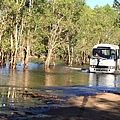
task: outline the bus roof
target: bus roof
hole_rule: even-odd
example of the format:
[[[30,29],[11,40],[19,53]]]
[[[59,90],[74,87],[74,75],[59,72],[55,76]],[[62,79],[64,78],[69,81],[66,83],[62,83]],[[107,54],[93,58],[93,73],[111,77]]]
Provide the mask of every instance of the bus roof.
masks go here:
[[[92,48],[100,48],[98,47],[103,48],[101,47],[106,48],[115,49],[119,49],[119,46],[118,45],[108,44],[98,44],[96,45]]]

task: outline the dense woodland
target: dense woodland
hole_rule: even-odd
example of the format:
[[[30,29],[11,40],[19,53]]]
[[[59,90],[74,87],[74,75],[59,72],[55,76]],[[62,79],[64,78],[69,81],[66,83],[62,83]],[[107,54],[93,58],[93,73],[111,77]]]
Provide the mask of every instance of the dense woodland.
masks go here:
[[[11,69],[15,69],[18,61],[22,62],[24,69],[27,69],[30,56],[37,56],[43,60],[45,68],[49,68],[51,61],[55,65],[57,59],[63,60],[67,65],[71,66],[74,64],[84,64],[88,62],[88,56],[91,52],[91,48],[96,44],[101,43],[120,44],[120,20],[119,7],[119,3],[113,0],[113,5],[112,9],[108,4],[102,7],[97,6],[93,9],[86,5],[86,0],[0,0],[0,66],[5,66],[7,61]]]

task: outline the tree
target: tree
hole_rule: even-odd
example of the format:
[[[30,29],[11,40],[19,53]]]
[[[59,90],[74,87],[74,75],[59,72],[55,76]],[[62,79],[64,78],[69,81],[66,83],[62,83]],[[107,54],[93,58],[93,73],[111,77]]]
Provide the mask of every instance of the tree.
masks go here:
[[[2,48],[3,45],[2,44],[4,43],[2,39],[2,38],[4,35],[5,30],[7,25],[7,17],[5,13],[6,12],[4,8],[4,5],[3,5],[1,0],[0,6],[1,10],[0,8],[0,66],[5,66],[6,64],[6,59],[5,61],[6,57],[6,53],[3,47]]]
[[[12,0],[8,2],[7,0],[3,0],[2,7],[3,8],[2,12],[4,12],[4,16],[2,14],[2,18],[5,16],[6,16],[6,19],[4,19],[3,18],[4,22],[2,22],[7,24],[5,28],[6,28],[4,32],[4,39],[8,38],[6,37],[10,38],[9,40],[7,39],[9,42],[10,43],[9,50],[10,51],[9,54],[10,57],[9,58],[10,67],[11,69],[15,69],[16,68],[16,64],[18,56],[21,51],[23,52],[23,62],[24,68],[27,68],[28,61],[28,57],[30,49],[30,29],[31,31],[30,26],[31,22],[30,20],[31,16],[30,6],[32,2],[29,0],[29,2],[26,0],[27,1]],[[17,51],[22,50],[19,52]],[[2,35],[2,32],[0,36]],[[3,29],[1,30],[3,31]]]
[[[46,18],[46,22],[43,25],[46,23],[47,24],[43,27],[41,28],[46,28],[43,30],[45,34],[46,32],[47,44],[47,52],[48,50],[47,57],[45,63],[45,68],[48,68],[51,60],[51,58],[53,51],[56,51],[56,48],[60,45],[62,44],[62,47],[67,48],[68,62],[68,64],[72,64],[73,54],[73,48],[75,41],[76,37],[75,39],[76,34],[75,23],[78,19],[77,20],[76,14],[78,17],[80,10],[80,5],[85,5],[80,3],[84,3],[83,2],[76,0],[68,1],[70,0],[63,1],[65,0],[59,0],[55,1],[53,0],[49,1],[47,7],[44,11],[44,16],[46,17],[42,18],[45,20]],[[66,49],[65,50],[66,52]]]
[[[120,26],[120,1],[118,0],[114,0],[113,7],[115,10],[116,12],[117,10],[116,14],[117,12],[116,18],[114,24],[115,29],[114,32],[114,41],[115,41],[117,42],[115,43],[120,45],[120,40],[119,42],[120,36],[119,38]]]

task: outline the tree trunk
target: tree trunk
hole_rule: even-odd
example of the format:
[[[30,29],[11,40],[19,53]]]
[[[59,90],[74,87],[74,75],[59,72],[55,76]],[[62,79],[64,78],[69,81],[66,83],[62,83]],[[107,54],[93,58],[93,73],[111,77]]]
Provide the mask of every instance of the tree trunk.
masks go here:
[[[10,67],[11,69],[15,69],[16,67],[17,51],[18,49],[18,23],[17,19],[18,19],[16,15],[16,20],[15,31],[13,31],[15,30],[11,31],[11,46],[10,59]],[[14,37],[14,41],[13,39]]]
[[[2,66],[2,49],[0,45],[0,66]]]
[[[70,61],[71,58],[69,45],[68,45],[67,49],[68,47],[68,63],[70,67],[70,63],[71,59]]]
[[[13,39],[13,34],[11,32],[11,50],[9,56],[9,64],[10,62],[9,66],[11,69],[15,69],[16,65],[16,64],[15,61],[16,63],[15,58],[15,53],[13,49],[13,45],[14,47],[13,42],[14,44]]]
[[[28,69],[28,50],[26,49],[24,49],[24,54],[23,58],[24,56],[23,61],[24,68],[23,69],[24,71]]]
[[[2,19],[1,23],[2,23],[0,27],[0,66],[2,66],[6,65],[6,63],[4,55],[5,55],[2,48],[2,37],[4,30],[4,23],[5,25],[4,21],[4,17],[2,15],[2,17],[1,21]],[[1,16],[0,15],[0,17],[1,17]]]
[[[2,57],[2,66],[6,66],[6,54],[3,50]]]
[[[23,63],[24,67],[23,70],[27,70],[28,68],[29,55],[30,51],[30,26],[28,25],[27,38],[26,49],[24,49],[24,56],[23,61],[24,59]]]
[[[56,54],[55,50],[53,50],[52,55],[52,64],[55,68],[56,63],[55,65],[56,58]]]
[[[71,67],[73,64],[73,46],[71,47],[72,51],[71,49],[71,54],[70,65]]]
[[[2,54],[2,50],[1,39],[1,33],[0,36],[0,67],[1,65],[2,59],[1,61],[2,57],[1,59]]]
[[[69,63],[68,61],[69,66],[72,66],[73,62],[73,46],[72,46],[70,51],[70,46],[68,44],[68,59]]]
[[[86,61],[85,58],[86,60],[85,55],[85,51],[82,51],[82,58],[81,65],[83,65],[87,62]]]
[[[14,59],[14,53],[11,49],[9,57],[9,66],[11,69],[15,68],[14,62],[15,64]]]
[[[15,29],[15,49],[13,62],[13,69],[17,68],[16,67],[16,63],[17,59],[16,61],[17,57],[18,44],[18,26],[16,23]],[[17,16],[16,18],[16,22],[17,24]]]
[[[50,63],[52,54],[52,50],[54,49],[51,48],[47,50],[49,51],[48,52],[47,57],[45,63],[45,67],[44,65],[45,69],[46,69],[50,67]]]

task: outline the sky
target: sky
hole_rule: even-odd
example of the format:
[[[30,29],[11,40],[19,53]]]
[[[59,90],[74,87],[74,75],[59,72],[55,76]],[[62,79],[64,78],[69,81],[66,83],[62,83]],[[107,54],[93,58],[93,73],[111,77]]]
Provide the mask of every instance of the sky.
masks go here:
[[[93,9],[97,4],[100,8],[100,6],[105,6],[103,5],[109,4],[112,8],[114,0],[86,0],[86,4],[92,8]]]

